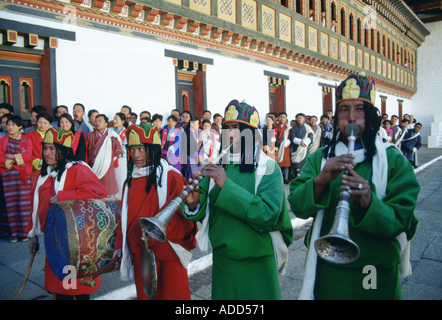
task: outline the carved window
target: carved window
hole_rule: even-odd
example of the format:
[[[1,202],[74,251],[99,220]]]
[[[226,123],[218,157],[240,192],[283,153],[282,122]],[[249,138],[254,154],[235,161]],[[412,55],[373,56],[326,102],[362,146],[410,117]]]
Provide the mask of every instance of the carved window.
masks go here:
[[[9,76],[0,76],[0,103],[7,103],[12,105],[12,94],[11,77]]]
[[[31,78],[24,78],[20,77],[19,79],[20,85],[20,108],[21,114],[26,113],[30,113],[33,107],[33,79]]]

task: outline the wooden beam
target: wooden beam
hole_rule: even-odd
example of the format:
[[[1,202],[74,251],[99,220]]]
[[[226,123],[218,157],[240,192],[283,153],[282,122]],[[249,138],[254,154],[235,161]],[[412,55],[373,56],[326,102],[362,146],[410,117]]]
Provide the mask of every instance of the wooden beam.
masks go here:
[[[428,23],[433,22],[442,21],[442,16],[441,14],[433,17],[419,19],[424,23]]]
[[[422,11],[426,11],[436,9],[441,9],[442,7],[442,0],[438,0],[434,1],[420,4],[414,6],[410,6],[411,9],[416,13]]]

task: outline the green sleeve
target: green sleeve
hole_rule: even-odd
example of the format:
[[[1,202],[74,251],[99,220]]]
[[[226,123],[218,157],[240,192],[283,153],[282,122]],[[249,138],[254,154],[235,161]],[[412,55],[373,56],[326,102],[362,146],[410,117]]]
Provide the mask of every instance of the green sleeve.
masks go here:
[[[318,203],[315,202],[314,195],[314,178],[320,173],[322,157],[322,148],[306,158],[306,162],[301,171],[300,175],[290,183],[290,192],[288,197],[288,201],[292,212],[293,212],[297,218],[306,219],[314,216],[318,211],[329,207],[331,192],[330,183],[326,186],[322,193]]]
[[[372,201],[368,209],[364,215],[362,210],[359,217],[360,221],[353,226],[362,231],[381,237],[395,237],[405,231],[409,240],[412,238],[416,230],[417,223],[417,219],[414,215],[414,210],[417,202],[417,198],[420,188],[414,172],[408,160],[397,150],[393,148],[388,148],[387,152],[389,164],[388,180],[385,199],[381,200],[377,197],[373,189],[372,192]]]
[[[195,215],[187,215],[185,212],[185,208],[186,206],[185,201],[181,206],[181,211],[183,215],[185,218],[195,222],[202,220],[205,216],[207,199],[207,193],[209,186],[210,178],[206,177],[201,180],[201,181],[198,186],[199,186],[200,193],[199,202],[200,207],[197,214]]]
[[[218,195],[215,206],[245,221],[256,230],[262,232],[270,231],[276,224],[282,210],[285,199],[282,176],[281,172],[275,161],[274,166],[263,176],[258,188],[256,195],[251,193],[228,178]]]

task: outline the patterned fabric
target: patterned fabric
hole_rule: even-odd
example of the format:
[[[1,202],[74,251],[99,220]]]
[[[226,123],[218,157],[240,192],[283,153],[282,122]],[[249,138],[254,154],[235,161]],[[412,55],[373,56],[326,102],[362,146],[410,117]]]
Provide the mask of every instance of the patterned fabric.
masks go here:
[[[162,129],[161,136],[161,143],[162,153],[169,163],[171,165],[179,171],[181,172],[181,152],[182,136],[183,132],[182,129],[177,128],[169,129],[166,125],[166,127]]]
[[[6,206],[11,239],[12,238],[28,238],[24,231],[28,221],[31,210],[31,206],[29,197],[29,193],[31,189],[31,183],[30,176],[27,175],[27,184],[21,184],[19,169],[12,168],[2,174],[4,194],[6,200]],[[19,148],[20,140],[8,139],[6,150],[6,154],[15,154],[19,153]]]
[[[374,77],[370,80],[364,75],[366,74],[362,72],[361,74],[352,74],[345,80],[336,88],[336,104],[342,101],[349,100],[360,100],[365,101],[369,103],[374,106],[375,104],[375,86]]]
[[[10,233],[9,228],[7,211],[6,206],[6,202],[4,197],[4,193],[3,182],[1,178],[0,180],[0,238],[9,238]]]
[[[63,270],[66,265],[74,266],[77,271],[77,277],[82,278],[92,276],[101,268],[111,261],[115,242],[116,230],[119,226],[121,213],[121,205],[119,201],[95,199],[88,200],[61,201],[51,206],[47,214],[45,232],[45,246],[46,256],[52,271],[59,280],[63,280],[67,276]],[[106,271],[105,273],[114,271],[117,266],[115,265],[111,269]],[[96,237],[91,237],[92,233]]]
[[[95,130],[86,136],[87,141],[87,154],[88,166],[93,167],[96,158],[104,141],[107,136],[108,132],[106,131],[100,138],[99,131]],[[108,171],[101,180],[107,191],[107,195],[114,195],[118,193],[118,187],[116,179],[114,163],[112,160],[110,167]],[[112,138],[112,148],[113,152],[112,157],[117,157],[121,153],[122,149],[120,144],[116,138]]]
[[[128,146],[140,145],[145,143],[150,144],[160,144],[160,137],[159,132],[157,127],[151,125],[146,123],[142,123],[141,125],[131,125],[127,130],[127,134]]]
[[[71,148],[73,143],[74,139],[73,133],[70,131],[64,131],[60,129],[53,128],[49,128],[45,135],[44,142],[44,143],[53,144],[58,144],[66,147]]]
[[[232,100],[225,109],[225,119],[223,124],[231,122],[240,122],[248,125],[254,128],[258,128],[260,120],[259,119],[259,115],[257,110],[255,107],[251,106],[244,102],[240,102],[237,100]]]

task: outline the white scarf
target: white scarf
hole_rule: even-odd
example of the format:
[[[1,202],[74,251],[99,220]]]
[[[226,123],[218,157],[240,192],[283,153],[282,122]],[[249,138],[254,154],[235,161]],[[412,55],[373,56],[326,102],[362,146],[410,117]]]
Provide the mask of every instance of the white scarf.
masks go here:
[[[127,182],[123,192],[122,203],[121,225],[122,231],[122,257],[120,271],[120,276],[121,280],[128,280],[133,278],[133,266],[130,257],[130,249],[127,240],[128,205],[128,186]],[[166,202],[167,198],[167,193],[168,187],[167,182],[168,172],[172,170],[179,173],[173,166],[170,166],[166,160],[161,159],[161,165],[163,169],[163,173],[161,179],[161,186],[157,183],[157,188],[159,208],[162,208]],[[191,253],[180,245],[168,241],[172,248],[175,252],[184,268],[186,268],[192,256]],[[132,178],[136,178],[145,177],[149,175],[153,168],[153,166],[139,168],[134,166],[132,174]],[[157,177],[160,175],[161,171],[160,165],[157,169]]]
[[[319,238],[325,209],[321,209],[317,214],[314,220],[311,236],[310,243],[307,254],[302,288],[298,298],[300,300],[314,300],[314,289],[316,273],[317,254],[314,248],[314,242]],[[388,161],[386,149],[390,147],[397,147],[393,144],[382,142],[381,138],[377,136],[375,141],[376,153],[372,161],[372,181],[375,187],[377,197],[382,200],[385,196],[386,192],[388,173]],[[409,259],[409,243],[404,232],[397,237],[401,248],[401,258],[402,262],[400,266],[400,273],[402,277],[407,276],[411,274],[411,267]],[[365,149],[360,149],[353,152],[356,164],[364,161],[365,157],[364,155]],[[340,141],[336,146],[335,152],[336,156],[348,153],[348,148]],[[321,167],[321,171],[325,164],[326,159],[322,158]]]
[[[303,147],[299,145],[296,151],[292,153],[291,154],[291,159],[292,163],[299,163],[304,160],[307,154],[308,148],[308,146],[304,147]],[[303,125],[305,129],[305,135],[303,138],[303,140],[307,138],[310,133],[313,135],[314,135],[314,133],[310,126],[305,123]]]
[[[397,139],[397,141],[395,143],[396,146],[399,146],[401,143],[403,139],[407,132],[407,129],[405,129],[401,131],[399,139]]]
[[[106,128],[107,132],[107,136],[105,138],[95,159],[94,164],[92,167],[92,171],[96,174],[99,179],[102,179],[109,169],[113,160],[112,137],[116,138],[120,144],[122,144],[120,136],[116,132],[115,130],[109,130]]]
[[[416,133],[413,134],[413,135],[408,138],[403,140],[403,141],[407,141],[417,138],[420,134],[420,132]]]
[[[33,210],[31,215],[32,219],[33,226],[31,230],[28,234],[29,239],[30,238],[36,235],[42,235],[40,221],[38,217],[39,195],[39,189],[46,181],[50,177],[55,178],[58,172],[57,170],[54,171],[52,166],[48,166],[47,171],[47,175],[43,176],[39,175],[37,180],[33,198]],[[56,195],[58,195],[58,192],[64,190],[64,186],[68,170],[75,164],[81,164],[85,166],[90,169],[90,168],[85,162],[81,161],[73,161],[66,164],[65,169],[61,177],[60,181],[55,180],[54,187]]]
[[[321,137],[321,128],[318,126],[320,125],[315,125],[316,127],[316,133],[315,131],[313,135],[313,139],[312,143],[308,146],[309,154],[311,154],[315,152],[318,148],[320,143]],[[312,130],[313,132],[313,129]]]

